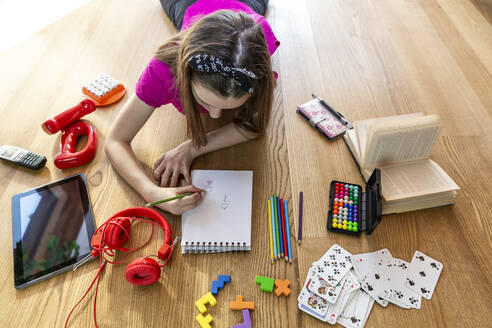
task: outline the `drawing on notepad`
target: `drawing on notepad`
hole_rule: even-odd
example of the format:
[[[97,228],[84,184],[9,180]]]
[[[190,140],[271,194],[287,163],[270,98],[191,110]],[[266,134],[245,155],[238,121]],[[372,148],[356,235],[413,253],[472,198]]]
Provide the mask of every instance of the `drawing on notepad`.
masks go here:
[[[213,191],[213,179],[211,178],[206,178],[204,182],[203,183],[201,182],[197,184],[197,188],[198,187],[209,193]]]
[[[228,195],[226,194],[224,194],[224,198],[221,203],[220,206],[223,210],[226,210],[231,204],[230,199],[228,199]]]

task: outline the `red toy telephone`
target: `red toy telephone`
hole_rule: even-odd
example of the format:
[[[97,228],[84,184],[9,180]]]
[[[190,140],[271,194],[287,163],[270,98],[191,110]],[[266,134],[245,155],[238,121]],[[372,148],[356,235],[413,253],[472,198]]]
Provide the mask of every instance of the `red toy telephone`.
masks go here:
[[[62,132],[60,152],[55,156],[54,161],[55,166],[60,169],[64,169],[76,167],[85,164],[93,159],[95,155],[97,147],[97,137],[95,129],[89,122],[77,121],[76,122],[63,129]],[[77,141],[80,136],[87,136],[87,140],[86,145],[83,150],[76,152],[76,147]]]
[[[89,99],[85,99],[75,106],[59,114],[53,118],[46,121],[41,125],[44,131],[48,134],[53,134],[61,130],[65,127],[74,122],[78,120],[84,116],[95,111],[96,107],[95,102]]]
[[[53,134],[61,130],[62,134],[60,152],[55,156],[54,163],[57,168],[64,169],[76,167],[88,163],[94,158],[97,147],[97,137],[95,128],[90,123],[79,121],[80,118],[96,110],[96,105],[94,101],[90,99],[85,99],[75,106],[44,122],[42,125],[43,130],[49,134]],[[76,152],[76,147],[77,141],[80,136],[87,136],[86,146],[83,150]]]

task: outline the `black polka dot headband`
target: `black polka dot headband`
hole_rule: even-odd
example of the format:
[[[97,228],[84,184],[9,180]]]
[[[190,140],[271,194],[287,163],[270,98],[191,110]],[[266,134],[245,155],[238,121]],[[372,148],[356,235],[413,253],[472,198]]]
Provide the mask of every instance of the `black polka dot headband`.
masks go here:
[[[243,68],[239,68],[224,62],[215,56],[201,53],[193,56],[188,62],[192,69],[199,72],[218,73],[224,76],[232,79],[234,83],[242,89],[250,94],[252,94],[254,90],[252,86],[251,79],[255,80],[259,78],[252,72]]]

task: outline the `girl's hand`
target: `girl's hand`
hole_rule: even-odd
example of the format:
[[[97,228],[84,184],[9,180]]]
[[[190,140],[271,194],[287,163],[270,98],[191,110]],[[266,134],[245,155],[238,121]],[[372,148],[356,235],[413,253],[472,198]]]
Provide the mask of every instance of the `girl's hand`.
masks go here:
[[[190,168],[191,164],[195,157],[192,145],[190,141],[188,141],[181,144],[175,148],[161,155],[154,164],[154,169],[153,174],[155,179],[159,181],[159,185],[163,187],[166,186],[173,187],[177,186],[180,175],[184,177],[185,185],[191,185]]]
[[[201,195],[202,189],[197,188],[192,185],[188,185],[190,186],[175,188],[166,188],[156,187],[146,194],[145,198],[147,202],[152,202],[180,195],[181,194],[189,192],[193,192],[193,194],[182,198],[155,205],[155,207],[175,215],[179,215],[186,211],[194,208],[198,205],[202,198]]]

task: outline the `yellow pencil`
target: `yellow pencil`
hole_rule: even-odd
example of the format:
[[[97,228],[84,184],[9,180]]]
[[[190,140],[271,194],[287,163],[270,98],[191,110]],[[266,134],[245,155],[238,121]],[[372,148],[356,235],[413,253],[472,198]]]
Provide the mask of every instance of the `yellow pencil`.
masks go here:
[[[268,199],[268,215],[269,229],[269,233],[270,241],[269,239],[270,245],[270,255],[272,263],[274,263],[273,247],[272,234],[272,230],[271,211],[271,206],[270,199]]]

